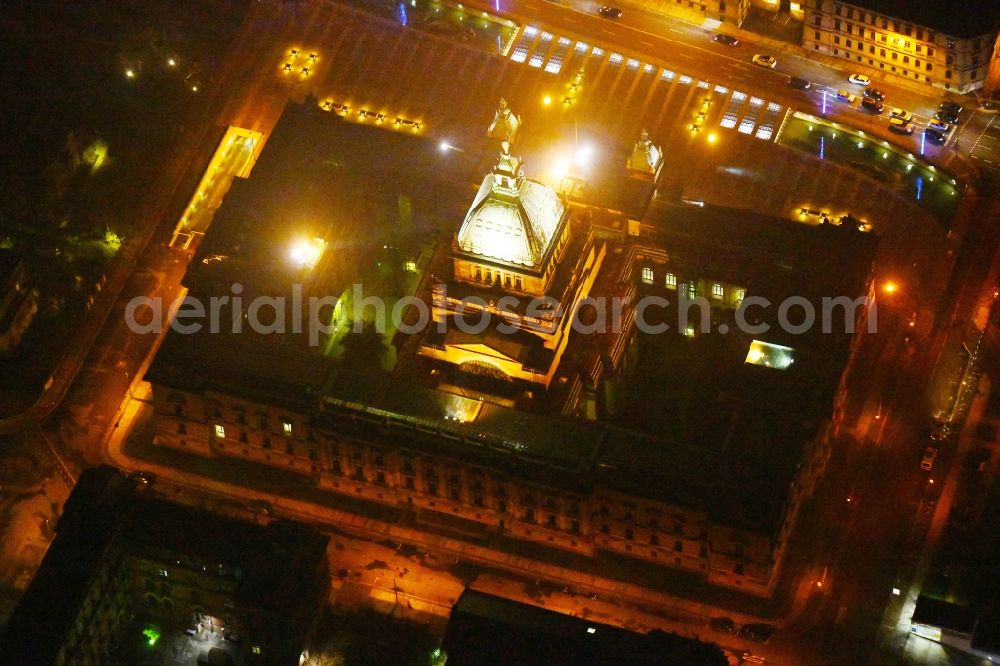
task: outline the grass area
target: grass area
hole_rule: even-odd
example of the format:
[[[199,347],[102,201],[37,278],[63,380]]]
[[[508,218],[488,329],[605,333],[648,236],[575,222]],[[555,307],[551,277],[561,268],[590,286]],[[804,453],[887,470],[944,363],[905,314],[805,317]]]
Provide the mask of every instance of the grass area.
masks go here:
[[[893,146],[888,142],[871,136],[860,130],[855,130],[802,114],[796,113],[785,125],[777,143],[795,148],[812,155],[858,171],[879,182],[880,186],[897,193],[928,211],[945,226],[949,228],[961,197],[953,177],[917,156]]]

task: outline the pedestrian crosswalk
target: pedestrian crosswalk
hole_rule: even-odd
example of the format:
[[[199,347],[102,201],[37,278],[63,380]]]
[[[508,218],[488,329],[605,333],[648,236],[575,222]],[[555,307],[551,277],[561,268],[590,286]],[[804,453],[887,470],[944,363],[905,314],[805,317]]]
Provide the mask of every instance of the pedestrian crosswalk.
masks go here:
[[[682,86],[692,86],[700,90],[710,90],[717,95],[724,96],[722,104],[725,110],[718,122],[721,128],[735,130],[739,133],[765,141],[771,141],[787,110],[784,106],[686,74],[667,69],[615,51],[607,52],[602,48],[564,36],[557,36],[532,26],[524,26],[509,53],[509,60],[555,75],[560,73],[566,66],[596,68],[607,66],[624,69],[638,76],[645,76],[659,72],[659,76],[651,79],[649,83],[653,86],[657,82]]]

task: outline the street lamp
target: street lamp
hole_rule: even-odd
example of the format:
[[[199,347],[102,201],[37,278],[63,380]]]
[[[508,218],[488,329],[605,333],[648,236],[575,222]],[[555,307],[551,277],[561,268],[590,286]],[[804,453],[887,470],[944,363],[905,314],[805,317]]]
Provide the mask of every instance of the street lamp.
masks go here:
[[[896,283],[890,280],[886,282],[883,286],[883,291],[887,294],[892,294],[894,293],[899,289]]]
[[[452,145],[443,139],[438,145],[440,151],[443,153],[450,151],[464,152],[464,150],[456,146]]]

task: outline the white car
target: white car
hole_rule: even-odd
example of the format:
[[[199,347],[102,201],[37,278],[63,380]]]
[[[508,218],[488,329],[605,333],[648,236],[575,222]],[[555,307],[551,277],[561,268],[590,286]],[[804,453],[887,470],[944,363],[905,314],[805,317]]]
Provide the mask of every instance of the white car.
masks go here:
[[[753,63],[759,66],[772,69],[777,65],[777,60],[773,56],[761,54],[755,54],[752,59]]]
[[[848,80],[852,83],[857,85],[866,86],[870,85],[871,81],[870,77],[866,75],[860,74],[855,73],[850,76]]]
[[[858,99],[856,95],[845,90],[841,90],[837,92],[837,99],[847,103],[853,105]]]
[[[908,111],[902,109],[896,108],[892,108],[890,112],[890,117],[894,118],[898,118],[905,122],[909,122],[912,118],[912,113]]]
[[[913,126],[910,122],[899,117],[892,117],[889,122],[888,128],[894,132],[907,135],[912,135],[914,130]]]

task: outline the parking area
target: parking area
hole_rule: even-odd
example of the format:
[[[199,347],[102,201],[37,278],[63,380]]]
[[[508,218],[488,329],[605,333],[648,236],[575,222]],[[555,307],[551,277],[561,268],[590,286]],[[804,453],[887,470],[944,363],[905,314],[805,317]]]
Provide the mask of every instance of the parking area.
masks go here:
[[[979,112],[977,116],[982,115],[989,120],[975,141],[971,149],[970,154],[973,158],[991,168],[1000,169],[1000,113],[992,112]]]

